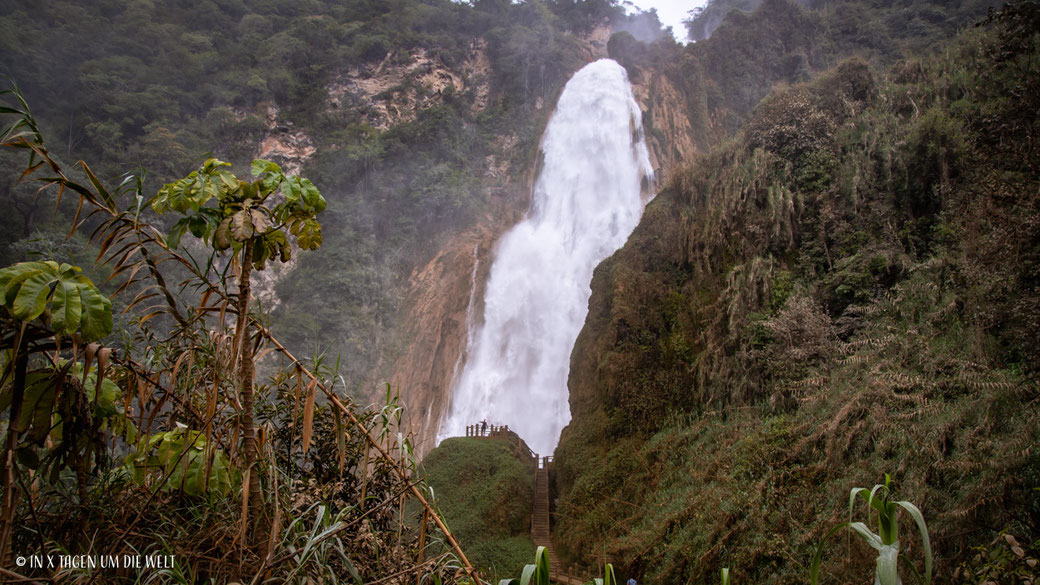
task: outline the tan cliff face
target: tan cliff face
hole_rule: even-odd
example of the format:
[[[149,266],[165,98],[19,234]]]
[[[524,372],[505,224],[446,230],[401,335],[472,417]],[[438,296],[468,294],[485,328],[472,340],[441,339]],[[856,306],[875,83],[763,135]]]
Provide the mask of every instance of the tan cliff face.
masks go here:
[[[378,65],[353,67],[328,87],[330,108],[355,107],[364,112],[364,121],[376,129],[385,130],[399,123],[414,120],[418,112],[441,103],[446,95],[473,91],[471,108],[475,112],[483,110],[488,102],[491,67],[486,54],[486,40],[473,39],[465,61],[457,68],[450,68],[424,48],[389,53]]]
[[[483,181],[494,210],[472,226],[458,232],[446,240],[429,261],[413,270],[401,311],[398,350],[387,354],[389,365],[375,382],[387,381],[399,392],[406,409],[409,430],[414,432],[414,452],[421,458],[435,446],[437,430],[450,407],[452,383],[466,361],[468,330],[482,319],[485,287],[498,238],[522,218],[529,195],[530,185],[515,180],[514,174],[523,171],[512,168],[511,161],[517,154],[517,136],[505,135],[495,141],[496,154],[486,156]]]
[[[496,233],[488,224],[455,235],[430,262],[413,273],[405,306],[403,354],[394,363],[389,380],[391,386],[399,390],[406,408],[409,430],[415,433],[415,453],[421,457],[435,446],[436,432],[450,405],[450,391],[452,382],[465,357],[467,332],[472,320],[479,318],[484,288]]]
[[[643,127],[651,162],[656,174],[656,184],[660,186],[666,183],[670,172],[684,160],[692,160],[698,151],[693,128],[688,118],[685,104],[687,100],[683,93],[667,76],[652,70],[638,70],[635,75],[629,76],[635,98],[644,114]]]

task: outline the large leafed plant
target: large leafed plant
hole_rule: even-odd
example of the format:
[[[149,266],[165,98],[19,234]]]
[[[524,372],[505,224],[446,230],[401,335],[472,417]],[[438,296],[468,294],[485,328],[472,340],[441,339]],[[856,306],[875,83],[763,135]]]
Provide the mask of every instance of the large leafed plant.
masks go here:
[[[218,253],[231,251],[233,264],[238,267],[237,314],[235,341],[239,402],[241,406],[242,449],[246,475],[244,501],[255,509],[260,502],[260,477],[254,467],[259,458],[254,419],[254,363],[248,315],[251,296],[250,276],[253,269],[263,270],[268,260],[289,261],[292,252],[289,236],[303,249],[316,249],[322,244],[321,227],[315,218],[326,206],[325,199],[309,179],[285,174],[276,163],[255,159],[251,165],[252,181],[241,180],[228,169],[230,164],[210,157],[201,167],[184,178],[164,186],[151,201],[152,209],[158,213],[173,211],[183,214],[167,235],[167,245],[176,248],[183,234],[188,231]]]

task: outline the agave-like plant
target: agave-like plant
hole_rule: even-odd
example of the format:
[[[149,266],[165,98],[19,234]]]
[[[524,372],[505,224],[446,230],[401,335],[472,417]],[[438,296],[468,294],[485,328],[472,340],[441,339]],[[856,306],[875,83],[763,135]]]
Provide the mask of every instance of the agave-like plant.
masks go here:
[[[618,582],[611,563],[606,563],[604,569],[604,578],[595,578],[594,581],[595,585],[617,585]]]
[[[916,524],[921,536],[925,557],[925,564],[923,577],[909,561],[904,557],[905,562],[920,583],[930,585],[932,572],[932,555],[928,531],[921,511],[912,502],[891,500],[891,477],[886,473],[884,483],[875,485],[872,489],[860,488],[853,488],[850,493],[849,502],[849,522],[842,523],[832,529],[821,542],[813,558],[810,570],[811,585],[817,585],[819,581],[819,571],[824,545],[829,537],[844,528],[849,528],[858,534],[871,546],[879,552],[877,557],[874,585],[901,585],[897,564],[900,556],[900,544],[898,538],[898,510],[901,508],[909,514]],[[874,533],[865,522],[851,522],[855,501],[857,496],[866,501],[868,509],[868,522],[872,509],[877,517],[878,533]]]
[[[550,581],[550,561],[547,549],[543,545],[536,548],[535,563],[526,565],[523,570],[520,579],[503,579],[499,581],[499,585],[549,585]]]

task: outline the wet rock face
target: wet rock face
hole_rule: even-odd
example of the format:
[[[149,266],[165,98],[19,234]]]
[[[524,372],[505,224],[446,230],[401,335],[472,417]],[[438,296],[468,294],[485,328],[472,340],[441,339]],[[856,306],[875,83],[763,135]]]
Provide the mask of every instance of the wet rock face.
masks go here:
[[[405,306],[403,351],[390,368],[389,380],[392,386],[400,390],[412,430],[415,434],[415,452],[421,458],[434,447],[437,429],[449,406],[451,385],[460,363],[465,357],[465,343],[470,320],[475,312],[470,304],[480,302],[494,241],[499,233],[499,226],[482,225],[458,234],[425,265],[416,269],[412,275]]]
[[[643,122],[646,142],[657,180],[657,186],[666,184],[669,172],[685,160],[691,160],[699,151],[693,128],[689,120],[686,105],[687,99],[682,90],[675,85],[667,76],[652,70],[641,70],[629,78],[636,99],[644,113]]]

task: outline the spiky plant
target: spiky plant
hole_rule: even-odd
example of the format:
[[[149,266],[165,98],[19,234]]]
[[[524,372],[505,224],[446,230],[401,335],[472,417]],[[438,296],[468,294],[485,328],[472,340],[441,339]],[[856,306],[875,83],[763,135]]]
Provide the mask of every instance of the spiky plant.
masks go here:
[[[928,531],[921,511],[912,502],[891,500],[891,477],[886,473],[884,483],[875,485],[872,489],[860,488],[853,488],[850,493],[849,502],[849,522],[842,523],[833,528],[822,540],[813,558],[810,570],[811,585],[817,585],[819,581],[819,570],[825,542],[832,535],[844,528],[849,528],[862,537],[866,543],[878,551],[874,585],[901,585],[897,564],[900,554],[900,544],[898,538],[898,512],[901,507],[909,514],[916,524],[921,536],[925,557],[924,578],[905,557],[906,565],[917,578],[918,582],[930,585],[932,570],[932,555]],[[866,501],[868,512],[868,523],[872,510],[877,519],[878,533],[874,533],[865,522],[851,522],[855,501],[857,497]]]
[[[549,585],[550,581],[550,559],[547,549],[543,545],[536,548],[534,563],[526,565],[523,570],[520,579],[503,579],[499,581],[499,585]]]

